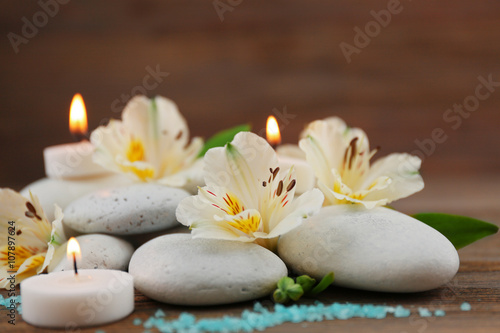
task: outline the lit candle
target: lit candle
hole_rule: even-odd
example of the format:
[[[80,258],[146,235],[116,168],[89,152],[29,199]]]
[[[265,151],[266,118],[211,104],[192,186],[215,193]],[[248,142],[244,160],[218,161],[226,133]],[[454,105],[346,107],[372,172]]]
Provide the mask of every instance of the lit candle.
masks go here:
[[[43,178],[24,187],[20,192],[23,196],[28,197],[30,192],[37,195],[49,221],[54,219],[54,204],[58,205],[63,209],[71,202],[87,194],[102,188],[106,188],[130,184],[131,180],[124,176],[111,173],[92,161],[93,146],[87,139],[80,142],[64,144],[45,148],[44,153],[45,171],[48,178]],[[81,139],[86,137],[88,128],[85,106],[81,94],[76,94],[73,98],[70,109],[70,130],[76,138]]]
[[[35,326],[70,329],[104,324],[120,320],[134,311],[134,298],[133,277],[126,272],[111,270],[94,269],[76,270],[77,263],[80,253],[78,242],[73,238],[68,242],[67,253],[74,263],[75,271],[65,271],[39,275],[27,279],[21,282],[21,294],[23,309],[22,318],[28,323]]]
[[[274,116],[269,116],[267,121],[266,130],[266,138],[270,145],[277,150],[279,165],[280,169],[286,170],[293,166],[294,167],[297,181],[296,189],[296,193],[299,194],[303,193],[311,189],[315,186],[315,177],[314,172],[310,165],[306,162],[305,155],[298,147],[287,145],[279,146],[281,142],[281,136],[278,124]]]
[[[48,147],[44,149],[44,154],[45,170],[48,177],[59,179],[71,179],[104,174],[108,172],[99,165],[92,161],[92,153],[94,149],[93,145],[86,139],[88,128],[86,110],[81,94],[76,94],[73,98],[70,108],[70,132],[81,142],[71,143]]]
[[[275,117],[273,116],[269,116],[266,123],[266,138],[270,145],[271,145],[275,150],[280,143],[281,145],[281,136],[279,126]]]

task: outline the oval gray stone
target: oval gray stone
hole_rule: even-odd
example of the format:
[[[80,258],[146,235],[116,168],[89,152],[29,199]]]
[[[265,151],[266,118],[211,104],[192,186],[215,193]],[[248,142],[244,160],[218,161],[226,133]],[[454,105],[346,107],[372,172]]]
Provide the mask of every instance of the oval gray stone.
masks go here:
[[[129,267],[129,272],[134,278],[134,286],[147,296],[161,302],[180,305],[206,305],[225,304],[256,299],[270,294],[276,287],[278,280],[287,275],[287,268],[280,258],[270,251],[256,244],[233,241],[210,239],[192,239],[191,234],[170,234],[153,239],[136,250],[132,257]]]
[[[121,239],[113,236],[100,234],[88,234],[75,237],[79,243],[82,255],[80,260],[77,261],[79,269],[110,269],[126,271],[131,257],[134,251],[132,245]],[[48,267],[48,273],[52,272],[68,270],[74,270],[73,261],[68,259],[66,254],[67,242],[59,247],[55,252],[53,257]]]
[[[43,178],[32,183],[23,188],[19,193],[26,198],[30,198],[30,192],[37,196],[48,220],[52,222],[55,218],[54,213],[54,203],[63,209],[73,201],[83,196],[103,188],[108,188],[128,185],[133,183],[129,178],[118,174],[107,175],[91,177],[80,179],[73,179],[67,180],[61,179]]]
[[[380,207],[368,210],[356,205],[336,205],[322,208],[318,214],[311,217],[301,225],[281,237],[278,243],[278,251],[280,256],[290,268],[299,273],[307,274],[318,279],[331,271],[335,274],[334,285],[366,290],[388,292],[418,292],[434,289],[450,281],[458,271],[459,265],[458,253],[448,239],[436,230],[409,216],[388,208]]]
[[[191,194],[183,190],[150,183],[140,183],[127,186],[101,190],[89,194],[69,204],[64,210],[64,224],[77,231],[84,233],[105,233],[119,235],[141,234],[170,228],[179,225],[175,216],[176,207],[182,199]]]

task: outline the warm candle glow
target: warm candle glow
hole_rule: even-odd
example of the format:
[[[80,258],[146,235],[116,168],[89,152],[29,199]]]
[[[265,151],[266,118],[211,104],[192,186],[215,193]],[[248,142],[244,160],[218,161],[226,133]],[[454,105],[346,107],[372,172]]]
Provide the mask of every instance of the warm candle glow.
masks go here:
[[[79,244],[75,237],[71,237],[68,242],[67,247],[67,255],[69,260],[73,261],[73,255],[79,259],[81,258],[81,252]]]
[[[78,277],[77,260],[77,256],[79,260],[81,257],[81,252],[79,244],[75,237],[71,237],[68,242],[67,247],[67,256],[69,260],[73,261],[74,270],[75,274],[75,277]]]
[[[78,92],[73,98],[70,108],[70,118],[69,122],[70,132],[74,135],[78,137],[86,137],[88,129],[86,109],[82,96]]]
[[[279,145],[281,142],[281,136],[278,124],[276,118],[273,116],[269,116],[267,120],[266,131],[266,133],[267,141],[273,146]]]

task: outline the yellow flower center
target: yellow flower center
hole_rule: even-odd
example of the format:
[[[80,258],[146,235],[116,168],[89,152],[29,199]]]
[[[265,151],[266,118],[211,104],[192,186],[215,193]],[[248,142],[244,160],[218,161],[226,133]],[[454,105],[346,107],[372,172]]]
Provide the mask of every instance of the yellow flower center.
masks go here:
[[[228,224],[244,233],[251,235],[254,231],[255,232],[259,229],[260,221],[260,217],[257,215],[250,215],[250,212],[246,218],[237,218],[232,221],[234,222],[228,222]]]
[[[127,158],[130,162],[143,161],[144,159],[144,147],[143,143],[139,140],[135,139],[132,139],[129,144],[129,146],[126,154]]]
[[[145,161],[145,150],[144,145],[141,140],[137,139],[132,139],[129,144],[126,153],[126,157],[128,161],[132,163],[137,161],[142,162],[140,161]],[[121,167],[124,172],[131,172],[135,174],[140,180],[145,181],[154,177],[155,171],[153,168],[149,168],[139,167],[135,165],[130,166],[123,166]]]
[[[154,178],[154,169],[150,168],[141,169],[135,166],[121,166],[121,169],[125,172],[131,172],[135,174],[141,181],[147,181],[147,179],[151,179]]]
[[[223,198],[227,205],[227,209],[225,210],[228,214],[235,215],[236,215],[244,211],[244,207],[238,198],[235,196],[230,195],[226,193],[226,197],[223,197]]]

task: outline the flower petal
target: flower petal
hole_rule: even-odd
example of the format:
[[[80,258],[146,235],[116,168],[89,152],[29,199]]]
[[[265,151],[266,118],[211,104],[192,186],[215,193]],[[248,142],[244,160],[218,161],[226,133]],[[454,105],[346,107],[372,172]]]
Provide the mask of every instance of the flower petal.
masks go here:
[[[21,266],[18,270],[15,276],[15,280],[16,284],[20,283],[25,279],[32,276],[39,274],[42,270],[43,263],[45,259],[45,253],[40,253],[42,254],[37,254],[32,256],[25,260]]]
[[[328,163],[329,167],[328,169],[338,167],[342,161],[344,151],[354,136],[358,133],[357,129],[348,128],[343,120],[337,117],[330,117],[323,120],[318,120],[311,122],[301,134],[301,138],[312,137],[323,153]]]
[[[214,220],[214,215],[221,215],[220,209],[214,206],[210,203],[203,200],[199,195],[184,198],[177,207],[176,212],[176,217],[179,222],[184,225],[191,227],[195,223],[206,222],[210,222]]]
[[[205,181],[207,185],[214,185],[229,188],[249,207],[258,207],[262,181],[268,180],[269,168],[276,168],[278,165],[277,157],[273,149],[265,140],[254,134],[249,132],[240,132],[235,137],[233,141],[225,147],[213,148],[206,153],[204,158],[205,166]]]
[[[131,139],[131,135],[126,129],[121,121],[111,119],[107,126],[100,126],[91,133],[90,139],[95,148],[92,158],[94,162],[113,172],[123,172],[120,163],[117,163],[117,159],[122,161],[126,159],[124,152]]]
[[[55,219],[52,223],[51,239],[48,243],[48,247],[43,264],[39,271],[37,271],[37,275],[44,270],[50,263],[53,257],[55,250],[65,242],[66,238],[62,223],[62,221],[64,216],[62,211],[59,206],[55,205]]]
[[[365,186],[369,186],[377,177],[384,176],[391,178],[391,182],[388,187],[371,193],[366,196],[364,200],[376,201],[386,198],[388,203],[398,199],[406,197],[419,191],[424,188],[424,183],[422,178],[418,171],[420,167],[421,161],[418,157],[403,153],[394,153],[378,160],[373,164],[365,180]]]
[[[204,141],[200,138],[195,138],[189,144],[189,132],[186,121],[179,112],[176,105],[170,100],[163,97],[157,97],[153,99],[149,99],[144,96],[134,96],[126,106],[122,114],[123,121],[113,120],[105,127],[101,126],[92,133],[91,140],[96,148],[93,158],[95,162],[115,172],[126,173],[142,181],[148,181],[166,178],[183,171],[190,167],[196,160],[199,152],[202,148]],[[165,181],[171,184],[182,186],[187,182],[181,177]]]
[[[162,178],[158,180],[158,183],[168,186],[182,188],[194,195],[199,187],[204,185],[205,183],[203,175],[203,170],[204,166],[203,159],[200,158],[191,166],[180,172]]]
[[[309,136],[305,138],[300,140],[299,145],[301,149],[305,152],[307,161],[314,171],[318,181],[332,188],[335,181],[331,172],[332,167],[328,160],[327,156],[320,143],[314,136]]]
[[[306,219],[319,211],[323,204],[324,196],[319,189],[313,189],[301,195],[293,201],[287,211],[286,217],[282,220],[271,230],[267,236],[261,238],[273,238],[284,234],[298,226]]]

